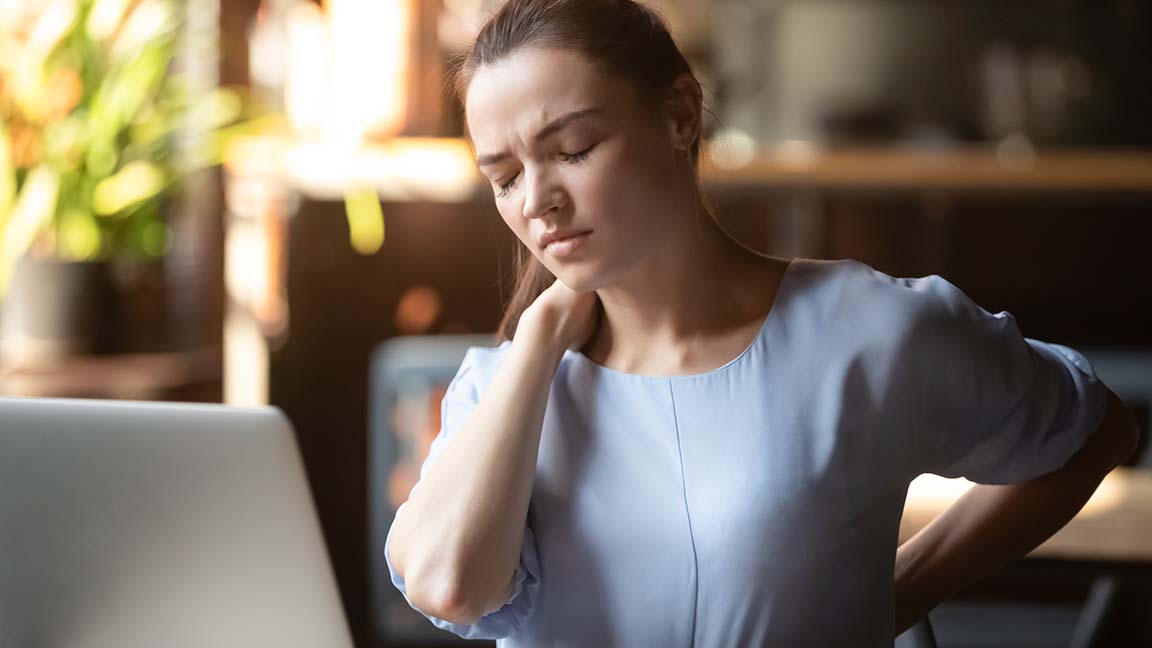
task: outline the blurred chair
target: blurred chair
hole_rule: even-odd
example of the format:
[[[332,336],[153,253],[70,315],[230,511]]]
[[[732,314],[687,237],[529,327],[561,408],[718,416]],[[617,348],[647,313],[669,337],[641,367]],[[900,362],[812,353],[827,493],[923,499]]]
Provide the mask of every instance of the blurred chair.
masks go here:
[[[1128,463],[1145,469],[1152,469],[1152,447],[1147,436],[1152,419],[1152,350],[1144,350],[1088,347],[1078,349],[1089,361],[1102,381],[1136,412],[1141,429],[1144,433],[1144,438],[1136,454]]]
[[[929,617],[926,616],[914,626],[896,638],[893,648],[937,648],[935,636]]]
[[[393,521],[398,499],[403,499],[417,475],[429,443],[439,429],[439,406],[443,391],[457,372],[470,346],[493,346],[493,335],[456,335],[408,336],[391,338],[378,345],[372,354],[369,373],[369,438],[368,479],[370,568],[371,622],[374,639],[386,645],[399,645],[404,642],[427,646],[433,640],[437,646],[458,645],[494,645],[490,642],[466,640],[434,626],[410,607],[393,585],[382,550],[387,532]]]
[[[1152,469],[1152,447],[1147,438],[1152,416],[1152,351],[1130,350],[1111,348],[1080,348],[1080,352],[1089,360],[1100,379],[1128,405],[1136,411],[1144,437],[1134,457],[1128,463],[1144,469]],[[1112,575],[1095,579],[1077,622],[1070,646],[1072,648],[1095,648],[1101,645],[1108,620],[1125,596],[1134,596],[1138,593],[1128,592],[1121,581]]]

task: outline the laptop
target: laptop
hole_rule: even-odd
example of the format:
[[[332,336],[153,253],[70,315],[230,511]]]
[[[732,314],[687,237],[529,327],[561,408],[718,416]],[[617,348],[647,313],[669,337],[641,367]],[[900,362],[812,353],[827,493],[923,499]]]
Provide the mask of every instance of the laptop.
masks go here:
[[[276,408],[241,409],[217,405],[0,398],[0,648],[265,647],[349,648],[353,645],[292,428]]]

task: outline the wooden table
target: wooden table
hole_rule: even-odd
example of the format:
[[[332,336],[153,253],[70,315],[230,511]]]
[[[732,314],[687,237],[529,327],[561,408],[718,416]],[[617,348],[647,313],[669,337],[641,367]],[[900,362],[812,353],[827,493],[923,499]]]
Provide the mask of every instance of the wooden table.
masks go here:
[[[50,397],[143,400],[169,400],[218,401],[223,368],[221,348],[206,347],[184,351],[76,357],[52,368],[0,371],[0,396],[32,398]]]
[[[1152,567],[1152,470],[1122,467],[1109,474],[1086,505],[1073,520],[1026,557],[1085,563],[1142,564]],[[922,475],[910,486],[900,530],[900,542],[907,540],[967,491],[974,484],[962,479],[947,479],[933,475]]]

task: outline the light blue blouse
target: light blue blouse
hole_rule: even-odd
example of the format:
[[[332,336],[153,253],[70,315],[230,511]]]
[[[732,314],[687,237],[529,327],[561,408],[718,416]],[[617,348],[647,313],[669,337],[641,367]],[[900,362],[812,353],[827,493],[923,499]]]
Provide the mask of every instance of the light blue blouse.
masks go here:
[[[551,386],[515,587],[505,606],[466,626],[426,615],[434,625],[466,638],[496,638],[499,648],[542,647],[892,646],[893,640],[893,571],[899,524],[909,481],[923,472],[993,484],[1019,482],[1059,469],[1103,420],[1106,390],[1082,355],[1066,346],[1024,338],[1010,312],[988,313],[940,275],[898,279],[852,259],[826,260],[795,258],[786,272],[773,307],[750,347],[723,366],[704,374],[664,377],[627,374],[595,364],[577,351],[566,351]],[[430,448],[421,476],[464,423],[505,356],[509,341],[495,348],[470,348],[442,403],[442,429]],[[387,559],[388,541],[383,547],[394,585],[407,597],[404,582]]]

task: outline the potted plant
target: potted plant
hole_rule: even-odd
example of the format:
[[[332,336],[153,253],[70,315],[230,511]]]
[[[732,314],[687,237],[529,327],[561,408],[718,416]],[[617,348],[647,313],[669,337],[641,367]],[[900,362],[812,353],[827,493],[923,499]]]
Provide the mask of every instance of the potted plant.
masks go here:
[[[165,213],[183,178],[191,171],[218,162],[218,143],[210,137],[217,128],[239,117],[241,100],[234,91],[193,92],[187,78],[172,69],[180,32],[180,4],[170,0],[51,0],[0,5],[0,354],[0,362],[9,367],[48,364],[68,355],[102,349],[116,325],[116,270],[149,268],[136,277],[155,277],[172,238]],[[206,137],[188,137],[193,128]]]

